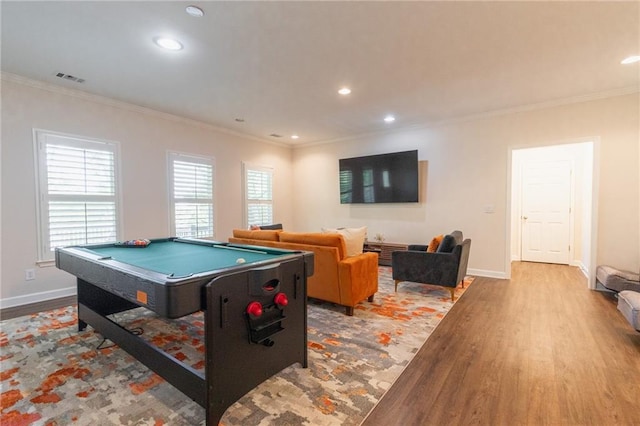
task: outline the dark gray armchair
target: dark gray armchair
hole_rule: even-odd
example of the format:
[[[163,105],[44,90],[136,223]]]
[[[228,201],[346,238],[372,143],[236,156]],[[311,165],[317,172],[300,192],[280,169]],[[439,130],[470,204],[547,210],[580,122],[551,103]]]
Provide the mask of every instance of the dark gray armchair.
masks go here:
[[[460,282],[464,283],[463,279],[466,275],[471,239],[463,239],[462,231],[454,231],[444,237],[436,252],[426,252],[427,245],[408,245],[408,251],[393,251],[392,256],[392,275],[395,282],[396,292],[399,283],[405,281],[443,286],[449,288],[452,300],[455,300],[455,289]]]

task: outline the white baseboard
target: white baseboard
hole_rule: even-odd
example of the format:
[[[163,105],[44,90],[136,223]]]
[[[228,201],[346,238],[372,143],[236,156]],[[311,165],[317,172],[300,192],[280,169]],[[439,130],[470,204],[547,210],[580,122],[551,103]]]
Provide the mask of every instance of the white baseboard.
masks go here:
[[[470,267],[467,271],[467,275],[482,277],[502,279],[506,279],[507,275],[505,272],[476,269],[470,269]]]
[[[64,297],[73,296],[77,295],[77,290],[76,286],[61,289],[29,294],[30,295],[19,296],[1,299],[0,300],[0,309],[4,309],[46,301]]]
[[[573,266],[578,267],[583,274],[584,274],[587,279],[589,279],[589,273],[587,269],[583,263],[579,260],[573,260],[575,261],[571,261],[570,265]]]

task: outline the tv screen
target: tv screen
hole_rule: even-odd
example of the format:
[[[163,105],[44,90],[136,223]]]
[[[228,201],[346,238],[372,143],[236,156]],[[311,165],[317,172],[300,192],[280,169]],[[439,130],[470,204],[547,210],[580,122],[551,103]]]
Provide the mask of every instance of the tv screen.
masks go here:
[[[339,159],[340,200],[341,204],[372,203],[407,203],[418,202],[418,150],[350,158]]]

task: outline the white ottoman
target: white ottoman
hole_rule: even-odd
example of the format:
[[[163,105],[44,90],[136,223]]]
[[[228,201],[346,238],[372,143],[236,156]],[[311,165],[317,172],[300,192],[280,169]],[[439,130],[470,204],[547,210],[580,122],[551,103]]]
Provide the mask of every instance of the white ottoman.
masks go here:
[[[617,307],[618,309],[636,330],[640,331],[640,293],[635,291],[625,290],[618,293],[618,303]]]

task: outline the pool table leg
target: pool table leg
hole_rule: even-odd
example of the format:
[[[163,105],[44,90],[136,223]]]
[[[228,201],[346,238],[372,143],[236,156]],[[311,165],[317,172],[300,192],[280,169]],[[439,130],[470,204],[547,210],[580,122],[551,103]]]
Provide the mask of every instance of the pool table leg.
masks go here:
[[[88,324],[84,319],[84,314],[82,304],[104,316],[136,308],[140,306],[123,299],[118,296],[78,278],[77,280],[78,324],[78,331],[80,332],[85,330]]]

